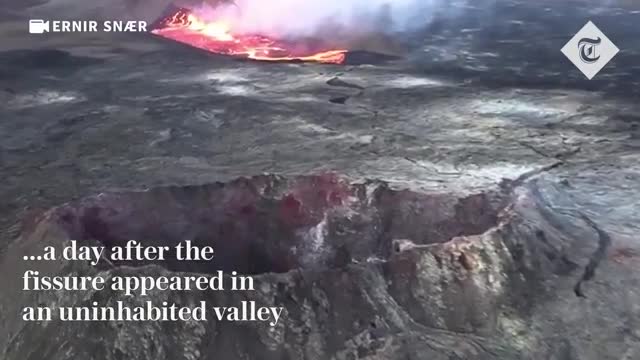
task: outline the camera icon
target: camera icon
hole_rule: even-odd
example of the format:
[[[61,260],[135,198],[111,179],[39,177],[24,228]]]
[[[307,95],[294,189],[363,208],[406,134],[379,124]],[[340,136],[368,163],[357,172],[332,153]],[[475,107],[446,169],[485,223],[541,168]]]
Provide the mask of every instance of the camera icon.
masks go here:
[[[31,19],[33,20],[29,20],[29,33],[34,34],[41,34],[47,32],[49,32],[49,21],[45,21],[40,19]]]

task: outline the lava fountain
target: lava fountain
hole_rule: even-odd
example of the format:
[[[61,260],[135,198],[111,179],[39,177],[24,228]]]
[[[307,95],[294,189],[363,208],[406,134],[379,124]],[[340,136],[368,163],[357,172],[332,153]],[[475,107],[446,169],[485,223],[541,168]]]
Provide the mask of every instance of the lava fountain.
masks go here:
[[[209,22],[204,20],[188,9],[180,8],[170,15],[156,23],[152,32],[153,34],[214,53],[263,61],[290,61],[313,62],[332,64],[342,64],[345,60],[347,50],[339,49],[328,49],[317,41],[287,41],[275,39],[263,35],[234,33],[230,24],[220,21]]]

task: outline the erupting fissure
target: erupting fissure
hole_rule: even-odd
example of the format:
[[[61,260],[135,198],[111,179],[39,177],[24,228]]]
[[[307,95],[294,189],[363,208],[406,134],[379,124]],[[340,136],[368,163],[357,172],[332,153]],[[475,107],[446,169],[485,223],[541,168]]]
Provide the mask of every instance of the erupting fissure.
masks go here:
[[[157,35],[215,53],[227,55],[245,57],[256,60],[269,61],[296,61],[340,64],[344,62],[347,50],[337,49],[329,50],[320,48],[320,46],[306,43],[293,43],[277,40],[263,35],[249,34],[234,34],[231,26],[223,21],[206,22],[188,9],[179,9],[172,15],[160,21],[152,32]]]

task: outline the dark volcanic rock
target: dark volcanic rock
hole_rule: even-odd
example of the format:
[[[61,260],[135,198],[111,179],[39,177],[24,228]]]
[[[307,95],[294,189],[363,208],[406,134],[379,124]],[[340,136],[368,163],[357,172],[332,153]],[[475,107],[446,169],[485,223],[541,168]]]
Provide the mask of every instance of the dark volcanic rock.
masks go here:
[[[391,189],[385,182],[372,181],[356,184],[333,175],[287,178],[267,175],[201,186],[155,188],[149,191],[101,194],[49,210],[9,248],[0,265],[0,285],[6,295],[0,301],[0,352],[5,360],[46,359],[55,360],[85,358],[120,359],[521,359],[512,323],[526,323],[534,302],[544,303],[549,283],[559,276],[576,284],[583,280],[583,269],[595,270],[603,247],[601,230],[583,214],[569,210],[571,203],[555,185],[534,180],[517,188],[462,196]],[[205,322],[140,323],[124,322],[27,323],[21,320],[21,306],[45,304],[51,307],[87,305],[94,301],[109,306],[120,300],[134,307],[148,300],[191,306],[205,300],[212,306],[232,306],[251,299],[264,306],[284,306],[286,313],[274,329],[263,323]],[[111,290],[80,292],[21,292],[21,276],[28,268],[50,275],[139,275],[159,276],[174,273],[211,273],[221,269],[255,275],[256,291],[154,292],[147,297],[127,297]],[[214,246],[219,256],[207,263],[167,261],[131,264],[112,264],[105,261],[97,269],[88,263],[59,261],[30,263],[22,260],[24,255],[40,254],[44,246],[62,247],[70,239],[111,247],[133,238],[147,245],[173,245],[186,239]]]

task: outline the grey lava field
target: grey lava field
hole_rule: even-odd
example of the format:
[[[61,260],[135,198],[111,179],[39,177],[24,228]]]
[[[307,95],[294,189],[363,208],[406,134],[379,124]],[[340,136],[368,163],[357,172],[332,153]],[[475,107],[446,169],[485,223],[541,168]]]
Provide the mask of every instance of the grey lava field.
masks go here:
[[[63,13],[94,14],[93,5],[72,6],[64,2],[0,0],[0,360],[519,360],[640,360],[640,1],[454,0],[434,8],[426,27],[357,43],[342,64],[255,61],[214,54],[150,34],[66,33],[28,34],[27,19]],[[20,311],[28,303],[55,307],[122,301],[135,305],[143,300],[113,292],[23,292],[22,274],[29,269],[49,274],[95,276],[212,274],[219,270],[250,274],[260,286],[252,292],[156,292],[152,299],[186,305],[202,301],[223,305],[250,300],[287,309],[278,325],[224,322],[24,322]],[[158,261],[94,266],[77,261],[25,262],[23,256],[40,252],[44,246],[60,246],[70,239],[111,248],[133,238],[147,245],[176,244],[185,239],[215,247],[220,256],[209,262]],[[593,80],[588,80],[559,50],[590,19],[621,51]],[[155,21],[169,3],[114,0],[110,16]]]

